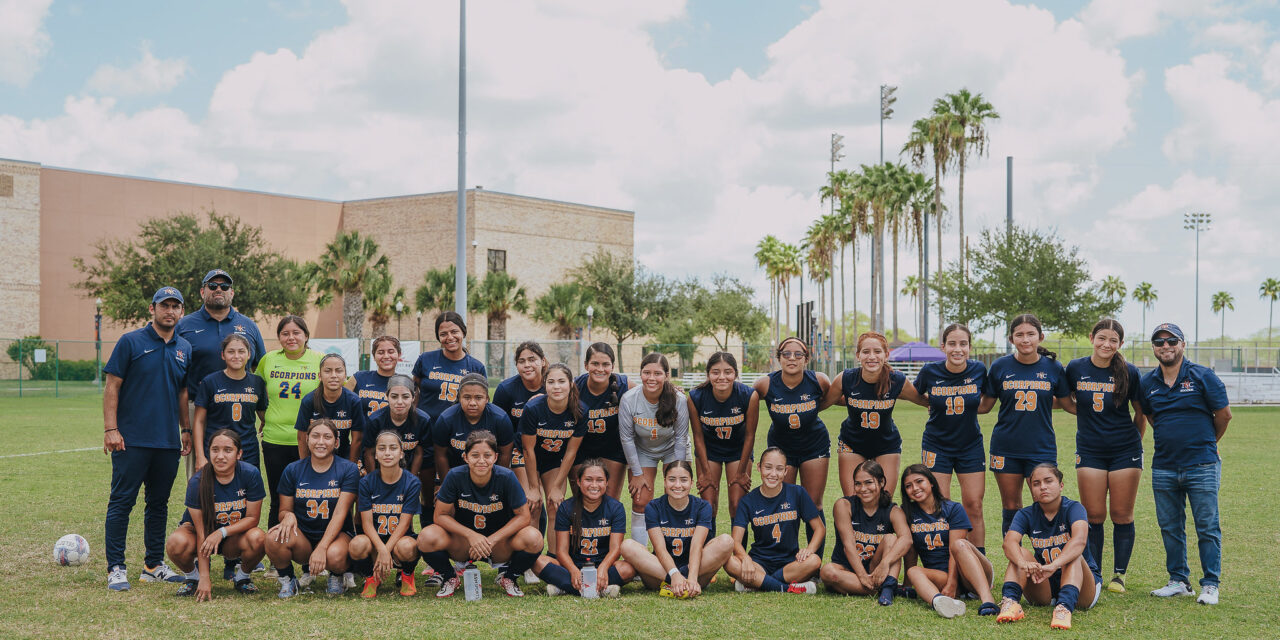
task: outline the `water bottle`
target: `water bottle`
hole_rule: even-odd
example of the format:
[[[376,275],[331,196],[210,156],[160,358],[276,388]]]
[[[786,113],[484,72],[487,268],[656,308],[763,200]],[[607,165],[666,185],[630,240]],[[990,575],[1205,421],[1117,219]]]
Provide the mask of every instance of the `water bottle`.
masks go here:
[[[466,601],[476,601],[480,600],[482,596],[481,583],[481,576],[480,572],[474,563],[468,563],[463,572],[464,595]]]
[[[582,587],[579,592],[583,598],[595,599],[599,597],[597,586],[597,570],[593,562],[588,560],[587,564],[581,571],[581,577]]]

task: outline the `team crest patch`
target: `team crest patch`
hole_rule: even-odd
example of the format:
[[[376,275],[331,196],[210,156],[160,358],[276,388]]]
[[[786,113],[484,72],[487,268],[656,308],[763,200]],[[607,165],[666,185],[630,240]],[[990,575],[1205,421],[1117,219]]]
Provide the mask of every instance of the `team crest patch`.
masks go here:
[[[340,410],[336,412],[337,417],[340,418],[345,418],[346,416],[346,412],[342,410]]]
[[[1046,379],[1048,375],[1044,372],[1037,372],[1037,375],[1036,373],[1038,379]]]
[[[936,463],[936,453],[926,450],[922,452],[922,460],[925,466],[932,468]]]
[[[245,329],[244,325],[236,324],[234,328],[236,332],[243,332],[246,330]]]
[[[338,484],[338,480],[334,479],[335,480],[330,480],[328,484],[329,484],[330,487],[337,487],[339,483]]]
[[[854,452],[851,447],[844,442],[845,441],[840,440],[837,444],[839,454],[853,454]]]
[[[790,509],[791,505],[787,502],[783,502],[780,506],[781,509]]]
[[[185,362],[185,355],[183,350],[179,349],[175,351],[175,359],[179,362]]]
[[[807,401],[811,398],[810,394],[801,394],[800,398],[802,402],[803,401]]]
[[[733,414],[737,414],[741,413],[741,408],[736,406],[735,406],[730,409],[730,413]]]
[[[1004,456],[991,455],[991,468],[994,470],[999,470],[1004,469],[1005,465],[1005,460]]]
[[[1190,380],[1185,380],[1180,383],[1180,391],[1185,392],[1194,391],[1194,383]]]

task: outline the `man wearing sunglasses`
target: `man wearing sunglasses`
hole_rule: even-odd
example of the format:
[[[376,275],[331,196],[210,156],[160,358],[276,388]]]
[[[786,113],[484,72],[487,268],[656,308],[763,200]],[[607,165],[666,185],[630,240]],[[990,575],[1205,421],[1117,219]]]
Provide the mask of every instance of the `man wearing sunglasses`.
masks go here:
[[[1221,536],[1218,501],[1222,467],[1216,444],[1223,436],[1232,417],[1224,384],[1212,369],[1184,359],[1185,337],[1178,325],[1162,322],[1152,333],[1153,351],[1161,366],[1141,377],[1139,392],[1143,411],[1151,421],[1155,450],[1152,466],[1152,482],[1157,518],[1163,538],[1169,582],[1151,594],[1160,597],[1189,596],[1196,594],[1189,584],[1185,528],[1185,504],[1189,501],[1198,538],[1198,548],[1203,574],[1199,604],[1217,605],[1221,565]]]

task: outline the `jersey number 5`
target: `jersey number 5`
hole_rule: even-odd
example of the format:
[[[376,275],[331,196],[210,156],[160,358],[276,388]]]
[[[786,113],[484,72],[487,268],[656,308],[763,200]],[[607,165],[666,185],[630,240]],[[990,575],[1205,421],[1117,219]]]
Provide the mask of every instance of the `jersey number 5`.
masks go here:
[[[1097,392],[1099,393],[1093,393],[1092,402],[1092,407],[1094,412],[1101,413],[1104,409],[1104,393]]]

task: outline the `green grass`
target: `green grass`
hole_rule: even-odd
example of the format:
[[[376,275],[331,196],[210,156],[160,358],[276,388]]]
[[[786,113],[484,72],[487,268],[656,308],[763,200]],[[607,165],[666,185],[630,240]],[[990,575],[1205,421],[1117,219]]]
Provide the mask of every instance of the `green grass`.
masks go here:
[[[275,581],[259,580],[261,595],[241,598],[215,576],[214,603],[199,604],[172,596],[175,585],[142,584],[136,580],[142,554],[141,499],[132,519],[128,544],[133,590],[114,594],[105,589],[102,525],[110,475],[109,460],[98,450],[0,459],[0,617],[10,635],[20,637],[129,637],[181,635],[185,637],[413,637],[504,635],[514,637],[744,637],[771,636],[846,637],[867,633],[879,638],[1040,638],[1047,633],[1049,609],[1029,606],[1027,621],[998,628],[991,618],[978,618],[974,602],[966,616],[947,622],[917,601],[901,599],[884,609],[868,598],[733,593],[725,575],[696,601],[677,603],[628,585],[621,600],[589,602],[569,597],[546,599],[541,585],[528,588],[524,600],[501,596],[486,570],[485,600],[469,604],[460,596],[438,602],[426,592],[407,600],[387,593],[370,603],[350,594],[338,600],[316,595],[278,602]],[[1280,434],[1274,428],[1280,409],[1240,408],[1222,446],[1224,465],[1221,507],[1225,541],[1222,605],[1212,608],[1197,605],[1193,599],[1158,600],[1145,592],[1166,582],[1162,550],[1146,473],[1137,506],[1138,539],[1129,574],[1129,594],[1104,594],[1096,609],[1076,613],[1074,634],[1081,637],[1275,638],[1280,620],[1274,594],[1280,569],[1280,501],[1268,478],[1277,468]],[[6,455],[101,446],[100,402],[95,396],[58,399],[0,398],[0,431]],[[50,560],[53,541],[71,531],[87,537],[93,554],[88,566],[59,568]],[[914,407],[900,406],[896,415],[906,443],[903,465],[916,462],[924,412]],[[1005,564],[998,547],[999,505],[995,484],[989,480],[986,500],[987,544],[1000,576]],[[1067,462],[1074,447],[1074,421],[1058,413],[1060,459]],[[181,515],[182,486],[174,486],[169,515],[172,527]],[[834,460],[826,497],[827,508],[839,494]],[[822,417],[835,432],[840,415],[831,409]],[[1191,546],[1193,581],[1199,577],[1195,544]],[[1067,495],[1075,496],[1074,474],[1067,470]],[[728,531],[727,509],[722,506],[719,526]],[[1110,526],[1103,570],[1110,566]],[[987,433],[993,418],[987,415],[982,422]]]

